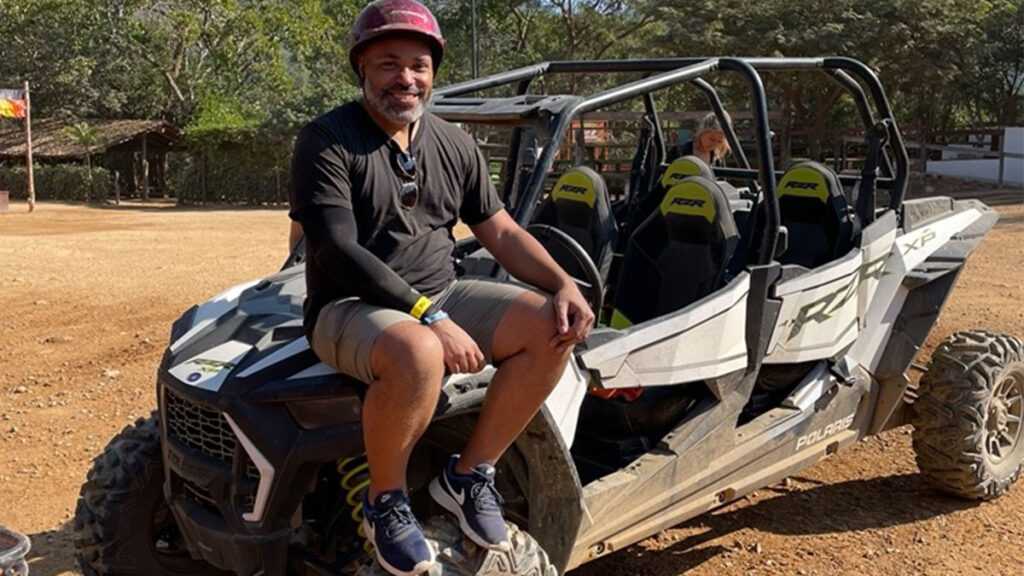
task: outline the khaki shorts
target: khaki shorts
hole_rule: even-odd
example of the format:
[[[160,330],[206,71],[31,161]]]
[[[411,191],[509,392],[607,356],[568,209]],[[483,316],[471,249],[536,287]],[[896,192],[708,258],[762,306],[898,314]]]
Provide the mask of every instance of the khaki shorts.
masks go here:
[[[401,322],[418,322],[410,314],[365,303],[354,297],[336,300],[323,307],[318,316],[312,335],[311,347],[321,360],[339,371],[369,384],[375,380],[371,365],[371,349],[378,335],[392,325]],[[511,303],[529,289],[521,285],[478,279],[459,279],[430,299],[450,315],[451,319],[463,329],[477,344],[488,362],[492,362],[492,344],[494,333],[501,319]]]

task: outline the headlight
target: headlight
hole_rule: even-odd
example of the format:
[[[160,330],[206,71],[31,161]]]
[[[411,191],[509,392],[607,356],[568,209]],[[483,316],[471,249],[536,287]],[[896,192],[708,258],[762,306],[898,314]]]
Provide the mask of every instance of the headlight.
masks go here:
[[[287,407],[291,415],[303,429],[312,429],[331,426],[359,423],[362,419],[362,404],[358,395],[353,389],[334,396],[303,400],[295,400],[287,402]]]

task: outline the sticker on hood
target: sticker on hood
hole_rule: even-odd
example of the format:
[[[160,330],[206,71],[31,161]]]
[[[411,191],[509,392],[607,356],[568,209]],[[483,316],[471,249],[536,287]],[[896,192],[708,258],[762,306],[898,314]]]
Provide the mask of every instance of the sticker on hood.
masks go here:
[[[169,370],[170,374],[179,380],[190,385],[203,389],[214,391],[218,391],[227,376],[253,346],[237,341],[229,341],[193,357],[186,361],[175,366]]]

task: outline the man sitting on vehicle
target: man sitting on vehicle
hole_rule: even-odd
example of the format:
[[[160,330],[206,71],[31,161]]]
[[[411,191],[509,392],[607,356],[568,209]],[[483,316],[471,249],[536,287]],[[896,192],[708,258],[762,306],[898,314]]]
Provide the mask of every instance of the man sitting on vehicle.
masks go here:
[[[380,562],[391,574],[419,574],[434,564],[434,556],[409,508],[405,471],[412,448],[433,417],[445,368],[454,373],[476,373],[489,362],[497,365],[478,422],[460,457],[455,454],[429,488],[433,498],[457,517],[467,536],[479,545],[500,550],[510,546],[494,481],[496,461],[522,431],[559,380],[574,345],[586,337],[594,316],[572,279],[550,257],[540,244],[508,215],[490,179],[487,163],[469,135],[425,111],[445,44],[433,14],[416,0],[378,0],[365,8],[354,23],[349,60],[364,89],[362,99],[342,105],[307,125],[298,136],[294,157],[290,217],[300,223],[307,238],[305,327],[313,349],[324,362],[369,384],[363,407],[363,432],[372,481],[364,507],[366,528]],[[547,292],[550,296],[511,284],[455,278],[452,229],[461,218],[480,241],[510,274]]]

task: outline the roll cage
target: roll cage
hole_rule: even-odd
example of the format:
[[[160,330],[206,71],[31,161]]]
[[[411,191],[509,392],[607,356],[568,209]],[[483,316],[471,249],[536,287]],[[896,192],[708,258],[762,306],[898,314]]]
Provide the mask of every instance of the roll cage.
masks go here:
[[[647,120],[652,129],[658,163],[663,164],[666,154],[665,138],[657,119],[653,92],[688,82],[704,94],[724,129],[729,143],[736,156],[738,168],[714,168],[718,177],[746,179],[761,184],[764,223],[757,236],[751,264],[766,265],[776,256],[780,227],[780,212],[775,185],[782,172],[775,169],[768,116],[768,104],[760,71],[797,72],[820,70],[852,97],[867,135],[868,156],[860,176],[839,175],[844,186],[858,186],[856,212],[865,226],[876,218],[875,200],[878,188],[889,191],[889,208],[900,218],[907,182],[909,158],[889,103],[877,75],[863,63],[851,58],[736,58],[706,57],[622,60],[560,61],[544,62],[436,89],[431,111],[448,121],[512,126],[513,130],[504,178],[504,192],[515,220],[524,226],[530,222],[558,150],[565,141],[574,120],[586,113],[642,96]],[[758,168],[753,168],[740,145],[733,126],[724,120],[726,113],[716,88],[705,78],[718,70],[739,73],[750,87]],[[529,93],[532,82],[545,75],[639,73],[640,79],[587,95],[538,95]],[[550,139],[530,168],[521,164],[524,129],[529,127]],[[471,96],[478,92],[515,84],[515,97]]]

